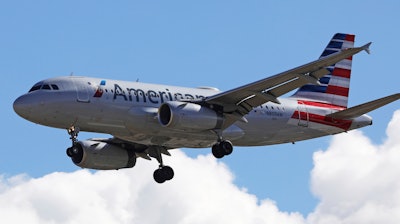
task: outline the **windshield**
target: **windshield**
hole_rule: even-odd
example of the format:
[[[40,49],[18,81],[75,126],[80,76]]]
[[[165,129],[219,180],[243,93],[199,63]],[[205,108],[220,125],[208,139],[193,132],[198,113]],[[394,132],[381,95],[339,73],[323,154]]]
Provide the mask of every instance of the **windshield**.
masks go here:
[[[39,90],[59,90],[59,89],[58,85],[54,84],[49,84],[41,82],[40,82],[36,84],[28,91],[31,92]]]

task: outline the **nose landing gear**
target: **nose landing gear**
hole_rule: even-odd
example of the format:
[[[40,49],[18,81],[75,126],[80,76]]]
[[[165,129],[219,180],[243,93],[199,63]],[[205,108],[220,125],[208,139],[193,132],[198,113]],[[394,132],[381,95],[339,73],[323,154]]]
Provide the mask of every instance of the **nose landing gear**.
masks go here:
[[[67,147],[66,153],[69,157],[73,158],[74,156],[75,155],[79,153],[78,151],[79,151],[77,147],[76,148],[77,143],[77,139],[79,132],[79,128],[77,128],[73,126],[72,126],[67,130],[70,137],[70,138],[72,142],[72,146],[68,148]]]

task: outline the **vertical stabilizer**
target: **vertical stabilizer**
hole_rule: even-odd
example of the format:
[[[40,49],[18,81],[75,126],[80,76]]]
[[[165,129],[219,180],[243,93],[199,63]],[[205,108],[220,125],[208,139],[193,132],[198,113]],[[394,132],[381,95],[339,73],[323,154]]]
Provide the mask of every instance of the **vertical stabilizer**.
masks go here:
[[[333,65],[326,68],[331,72],[319,79],[321,85],[313,84],[308,84],[301,87],[293,96],[294,97],[328,104],[345,108],[347,108],[348,97],[349,93],[350,79],[351,73],[352,57],[350,57],[341,61]],[[323,58],[329,55],[340,51],[349,48],[353,48],[354,46],[355,35],[338,33],[333,36],[333,37],[319,58]]]

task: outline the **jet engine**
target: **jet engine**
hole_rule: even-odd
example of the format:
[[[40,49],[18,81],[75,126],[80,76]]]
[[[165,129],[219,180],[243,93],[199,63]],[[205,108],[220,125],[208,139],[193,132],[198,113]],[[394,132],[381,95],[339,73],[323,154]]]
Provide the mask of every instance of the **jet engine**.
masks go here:
[[[218,127],[222,124],[223,120],[222,116],[217,114],[217,112],[211,109],[197,104],[184,102],[174,101],[170,101],[165,103],[164,103],[159,107],[158,114],[158,121],[162,126],[171,128],[175,129],[198,130],[207,130],[214,129]]]
[[[67,153],[71,158],[74,163],[78,166],[84,168],[96,169],[101,170],[108,170],[126,168],[130,168],[134,166],[136,162],[136,156],[134,151],[125,149],[120,147],[116,145],[110,144],[103,142],[91,140],[86,140],[77,142],[73,147],[67,149]]]

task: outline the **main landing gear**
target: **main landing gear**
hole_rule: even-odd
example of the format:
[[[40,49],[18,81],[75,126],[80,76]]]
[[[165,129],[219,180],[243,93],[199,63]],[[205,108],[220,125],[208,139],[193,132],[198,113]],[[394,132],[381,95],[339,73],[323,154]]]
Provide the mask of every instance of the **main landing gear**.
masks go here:
[[[214,156],[215,157],[219,159],[227,155],[230,155],[233,151],[233,146],[231,142],[227,140],[221,140],[212,146],[212,153]]]
[[[161,184],[168,180],[172,180],[173,177],[174,179],[174,170],[169,166],[164,166],[164,164],[162,160],[162,156],[160,150],[155,150],[158,151],[156,156],[155,157],[160,164],[156,170],[154,171],[153,176],[154,180],[158,183]]]
[[[169,166],[164,166],[162,158],[162,152],[161,154],[162,149],[158,148],[153,149],[155,150],[150,150],[150,156],[156,158],[160,164],[158,169],[154,171],[153,176],[155,181],[160,184],[172,179],[174,177],[174,173],[173,169]],[[231,142],[227,140],[219,140],[217,143],[212,146],[212,154],[218,159],[231,154],[233,151],[233,146]]]
[[[170,180],[174,177],[174,173],[173,169],[169,166],[166,166],[163,164],[162,153],[165,154],[170,155],[168,151],[164,148],[160,147],[154,147],[149,149],[148,148],[149,155],[154,158],[156,158],[159,163],[159,167],[158,169],[154,171],[153,176],[154,180],[158,183],[163,183],[166,181]]]
[[[169,166],[164,166],[162,158],[161,148],[155,148],[154,150],[150,150],[150,155],[158,160],[159,164],[160,164],[158,169],[154,171],[153,176],[155,181],[160,184],[172,179],[174,177],[174,173],[173,169]],[[233,146],[231,142],[227,140],[219,140],[217,143],[212,146],[212,154],[218,159],[231,154],[233,151]]]

